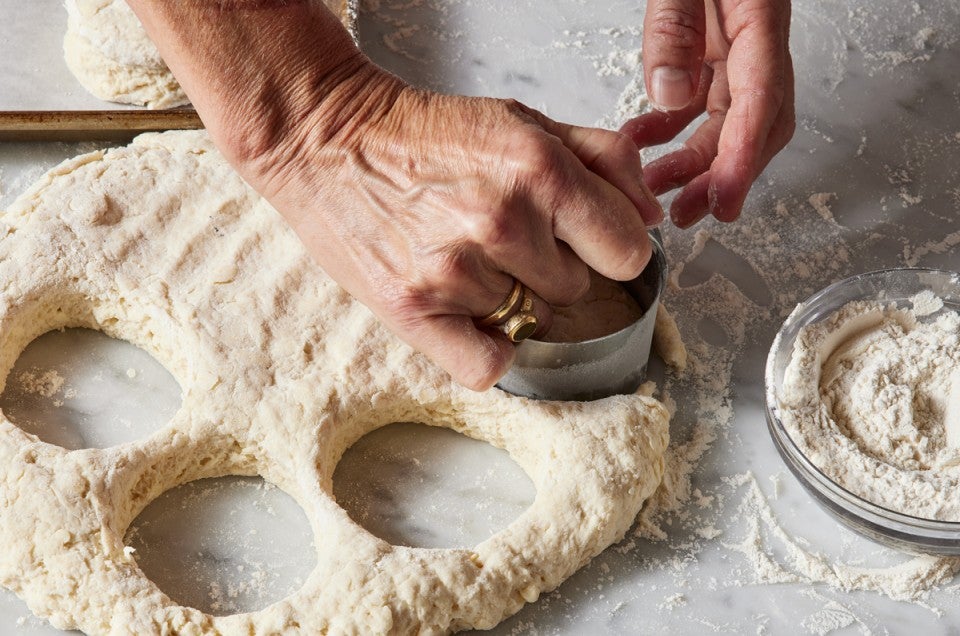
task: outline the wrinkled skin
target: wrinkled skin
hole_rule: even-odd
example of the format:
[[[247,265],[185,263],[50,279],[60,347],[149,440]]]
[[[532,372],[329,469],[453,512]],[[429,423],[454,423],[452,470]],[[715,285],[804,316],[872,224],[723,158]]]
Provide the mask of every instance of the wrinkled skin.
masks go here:
[[[265,193],[274,204],[295,212],[287,217],[325,270],[416,348],[425,352],[467,386],[484,389],[499,378],[513,359],[513,345],[496,330],[477,329],[473,317],[486,315],[502,302],[515,276],[532,290],[542,331],[549,326],[550,304],[570,305],[587,291],[589,266],[611,278],[628,279],[637,276],[650,257],[645,224],[659,222],[662,212],[643,184],[638,148],[624,134],[562,125],[513,101],[449,96],[413,90],[389,75],[376,75],[393,102],[375,116],[365,115],[351,132],[321,141],[309,133],[293,157],[284,157],[282,170],[273,166]],[[338,210],[338,214],[317,214],[321,210]]]

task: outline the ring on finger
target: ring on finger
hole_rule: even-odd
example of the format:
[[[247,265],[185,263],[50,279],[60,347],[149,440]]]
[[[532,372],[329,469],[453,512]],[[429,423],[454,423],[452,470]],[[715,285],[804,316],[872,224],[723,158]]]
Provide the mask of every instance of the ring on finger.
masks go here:
[[[500,328],[513,343],[518,343],[530,337],[536,332],[538,324],[538,320],[536,316],[533,312],[533,302],[531,298],[526,295],[526,289],[523,287],[522,300],[519,311],[507,319],[500,327]]]
[[[518,280],[514,279],[514,284],[511,290],[505,299],[494,311],[478,320],[479,326],[486,327],[494,325],[498,325],[509,319],[523,304],[525,296],[523,286]]]

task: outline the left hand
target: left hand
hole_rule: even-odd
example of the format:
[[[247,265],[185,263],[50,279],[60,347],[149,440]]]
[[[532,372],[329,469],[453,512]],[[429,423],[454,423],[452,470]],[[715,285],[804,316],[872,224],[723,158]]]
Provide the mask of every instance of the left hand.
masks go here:
[[[643,62],[647,92],[656,110],[626,122],[621,129],[642,148],[670,141],[704,111],[709,115],[679,150],[648,164],[644,170],[644,180],[656,195],[681,187],[670,208],[671,220],[679,227],[690,227],[709,213],[722,221],[733,221],[738,217],[752,182],[793,135],[795,124],[793,67],[789,50],[790,0],[648,0],[643,33]]]

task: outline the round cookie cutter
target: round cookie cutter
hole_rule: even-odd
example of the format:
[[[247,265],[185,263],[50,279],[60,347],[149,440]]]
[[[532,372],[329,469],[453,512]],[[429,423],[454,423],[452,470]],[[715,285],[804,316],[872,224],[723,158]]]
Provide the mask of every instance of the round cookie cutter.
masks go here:
[[[650,261],[638,277],[621,283],[623,287],[644,310],[639,320],[617,332],[598,338],[577,342],[547,342],[528,339],[518,345],[514,364],[496,386],[515,395],[538,399],[587,401],[619,394],[634,393],[644,380],[651,347],[658,305],[666,283],[667,269],[660,231],[654,230],[649,233],[652,250]]]

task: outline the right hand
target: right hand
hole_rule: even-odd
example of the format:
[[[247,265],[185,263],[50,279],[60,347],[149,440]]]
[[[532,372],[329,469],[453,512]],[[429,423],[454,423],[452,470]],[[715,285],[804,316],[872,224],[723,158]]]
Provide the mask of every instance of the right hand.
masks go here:
[[[624,134],[557,123],[515,101],[449,96],[412,89],[363,58],[362,71],[350,74],[337,89],[350,97],[338,109],[320,106],[252,156],[232,156],[240,172],[287,218],[314,258],[332,278],[373,311],[396,334],[439,364],[464,386],[481,391],[493,385],[510,366],[515,348],[500,331],[477,328],[474,320],[493,311],[510,292],[513,276],[532,290],[541,334],[550,322],[550,304],[569,305],[589,288],[588,265],[609,278],[624,280],[638,276],[651,255],[645,228],[662,220],[663,211],[644,183],[637,146]]]

